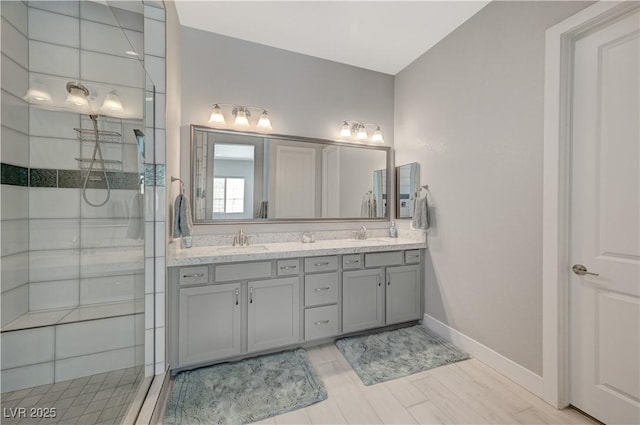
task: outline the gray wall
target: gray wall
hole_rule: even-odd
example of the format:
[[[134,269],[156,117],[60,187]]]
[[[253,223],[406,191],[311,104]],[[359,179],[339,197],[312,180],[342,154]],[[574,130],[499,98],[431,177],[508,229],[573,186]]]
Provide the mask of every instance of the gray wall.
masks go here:
[[[171,240],[173,228],[173,207],[175,198],[179,193],[180,188],[179,183],[171,183],[170,176],[181,176],[180,164],[181,162],[180,137],[181,113],[181,30],[174,0],[165,1],[166,37],[166,166],[167,189],[166,198],[166,220],[167,241]],[[189,156],[186,160],[188,164]],[[188,165],[186,174],[188,175]]]
[[[544,39],[546,29],[590,4],[586,2],[492,2],[395,77],[395,135],[396,163],[421,162],[421,184],[429,184],[435,224],[428,234],[429,254],[427,268],[426,313],[538,374],[542,373],[542,214]]]
[[[238,104],[262,106],[270,111],[274,133],[333,139],[338,139],[341,122],[346,119],[377,123],[382,127],[385,144],[393,145],[393,113],[394,80],[393,76],[236,39],[182,26],[181,37],[182,71],[181,130],[181,176],[188,181],[189,159],[189,124],[207,125],[213,102],[230,102]],[[228,233],[227,226],[196,226],[194,233],[217,231]],[[297,228],[301,226],[269,224],[269,230]]]

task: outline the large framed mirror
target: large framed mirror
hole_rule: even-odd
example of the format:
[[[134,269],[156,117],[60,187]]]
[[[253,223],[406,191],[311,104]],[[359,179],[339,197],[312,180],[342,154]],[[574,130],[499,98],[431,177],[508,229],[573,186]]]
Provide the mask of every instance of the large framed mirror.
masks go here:
[[[292,136],[250,133],[191,125],[192,209],[195,223],[228,224],[232,222],[362,220],[389,220],[390,210],[389,180],[391,167],[390,148]]]

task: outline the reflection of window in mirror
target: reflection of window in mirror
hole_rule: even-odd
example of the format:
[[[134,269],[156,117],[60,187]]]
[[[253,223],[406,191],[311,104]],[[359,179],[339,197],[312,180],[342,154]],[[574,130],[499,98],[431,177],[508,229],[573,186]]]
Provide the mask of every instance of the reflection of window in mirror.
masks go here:
[[[255,146],[251,145],[235,144],[214,143],[213,156],[213,171],[211,217],[215,219],[226,218],[244,219],[253,217],[254,174]]]
[[[420,178],[419,163],[412,163],[396,167],[396,218],[411,218],[413,214],[413,208],[416,194],[419,190],[420,182]]]

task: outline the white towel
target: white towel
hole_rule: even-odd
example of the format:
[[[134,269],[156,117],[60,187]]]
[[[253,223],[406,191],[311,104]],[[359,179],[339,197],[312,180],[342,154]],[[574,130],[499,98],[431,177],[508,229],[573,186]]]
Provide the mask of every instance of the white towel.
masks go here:
[[[186,195],[181,194],[176,197],[174,208],[174,220],[173,237],[178,238],[192,235],[192,221],[189,201]]]
[[[429,207],[426,194],[424,197],[414,199],[414,208],[412,220],[411,224],[413,229],[421,229],[425,230],[429,228],[430,222],[430,218]]]

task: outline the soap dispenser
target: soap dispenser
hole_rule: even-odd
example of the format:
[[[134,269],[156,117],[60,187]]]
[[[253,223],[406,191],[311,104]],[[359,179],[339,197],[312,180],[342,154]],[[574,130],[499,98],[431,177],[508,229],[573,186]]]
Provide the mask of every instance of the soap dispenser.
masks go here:
[[[392,238],[397,238],[398,236],[398,232],[397,228],[395,224],[395,221],[391,221],[391,224],[389,230],[389,236]]]

